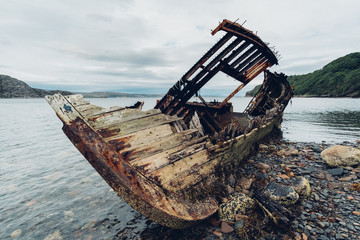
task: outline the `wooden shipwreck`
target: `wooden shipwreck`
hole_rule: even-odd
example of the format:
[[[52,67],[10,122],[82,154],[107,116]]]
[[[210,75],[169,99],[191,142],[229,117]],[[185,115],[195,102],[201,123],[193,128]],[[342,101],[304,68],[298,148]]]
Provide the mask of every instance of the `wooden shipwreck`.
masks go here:
[[[278,62],[276,56],[258,36],[236,23],[225,20],[211,33],[214,34],[222,30],[225,34],[168,92],[151,110],[141,111],[141,102],[131,107],[114,107],[109,110],[91,104],[79,95],[64,96],[60,94],[45,97],[63,123],[63,131],[76,147],[109,185],[115,190],[118,195],[136,210],[148,218],[160,224],[174,228],[184,228],[207,218],[218,210],[217,194],[221,192],[227,176],[241,167],[241,161],[256,148],[256,143],[269,133],[281,123],[283,111],[293,94],[284,74],[272,73],[265,70]],[[207,102],[200,97],[201,102],[188,102],[217,72],[222,72],[239,81],[240,86],[222,102]],[[233,112],[230,98],[263,71],[264,81],[259,91],[242,113]]]

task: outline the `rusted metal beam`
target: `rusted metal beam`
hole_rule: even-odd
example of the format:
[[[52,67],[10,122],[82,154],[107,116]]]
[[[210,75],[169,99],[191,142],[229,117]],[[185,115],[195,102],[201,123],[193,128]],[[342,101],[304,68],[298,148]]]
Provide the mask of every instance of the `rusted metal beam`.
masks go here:
[[[251,80],[262,71],[268,67],[277,63],[276,57],[264,42],[249,30],[236,23],[225,20],[212,32],[213,35],[221,29],[228,33],[221,39],[189,70],[182,77],[157,104],[154,108],[160,108],[163,113],[171,115],[179,114],[183,114],[187,110],[183,108],[188,100],[197,92],[213,77],[220,71],[221,71],[246,85]],[[228,41],[233,41],[227,46],[223,48]],[[231,98],[237,91],[235,90],[229,97]],[[230,99],[225,99],[223,105]],[[190,77],[197,72],[193,78]],[[268,64],[262,65],[265,61]],[[201,68],[201,71],[197,71]],[[216,53],[217,55],[213,58]]]
[[[251,69],[246,70],[245,75],[249,75],[250,74],[258,68],[265,62],[267,61],[266,58],[261,58],[260,61],[259,61],[250,68]]]
[[[179,106],[174,106],[171,102],[167,108],[166,108],[164,113],[172,115],[176,113],[179,110],[180,106],[186,104],[186,103],[194,94],[194,92],[197,92],[214,76],[224,67],[222,64],[218,64],[215,68],[199,81],[191,90],[191,91],[186,92],[182,98],[181,97],[180,104],[177,105]]]
[[[236,39],[228,46],[217,56],[200,72],[191,80],[191,83],[186,85],[182,91],[177,94],[174,95],[174,100],[165,108],[163,112],[167,114],[173,113],[176,111],[172,111],[172,110],[174,106],[174,101],[177,99],[181,99],[182,104],[187,102],[199,89],[217,73],[216,69],[214,74],[212,73],[214,69],[212,68],[217,64],[219,64],[219,61],[236,47],[241,41],[241,39]],[[197,85],[201,83],[200,87]],[[206,82],[204,82],[204,79],[206,79]],[[207,76],[211,76],[210,78]]]
[[[230,40],[230,39],[233,35],[232,33],[228,33],[223,37],[205,54],[195,65],[186,72],[180,80],[174,84],[172,88],[170,89],[169,90],[168,94],[163,97],[157,104],[154,108],[160,108],[167,105],[168,97],[170,95],[174,95],[187,85],[187,81],[191,75],[193,75],[209,58],[223,46],[226,42]]]
[[[244,67],[248,65],[252,60],[261,55],[261,53],[257,51],[254,52],[250,55],[240,64],[235,68],[236,70],[237,71],[242,72]]]
[[[229,41],[233,34],[229,33],[228,33],[216,43],[201,59],[186,73],[184,75],[181,79],[185,80],[189,79],[190,76],[206,62],[213,54],[217,51],[228,41]]]
[[[249,43],[248,43],[244,41],[243,41],[241,45],[235,50],[232,52],[230,56],[224,59],[224,61],[229,63],[231,61],[237,56],[251,44]]]
[[[260,48],[264,49],[265,54],[273,65],[278,63],[276,62],[278,62],[276,57],[269,47],[257,36],[251,31],[234,22],[232,22],[226,19],[224,19],[222,23],[211,33],[213,35],[220,30],[224,30],[224,31],[233,33],[234,35],[242,37]]]
[[[244,67],[242,68],[240,72],[244,74],[245,75],[249,74],[248,73],[248,69],[249,70],[253,67],[260,61],[262,61],[260,60],[264,58],[263,57],[261,54],[259,55],[250,62]]]
[[[249,82],[253,79],[259,74],[264,71],[267,67],[269,67],[268,63],[264,62],[262,62],[262,64],[256,66],[257,71],[253,71],[247,76],[249,77],[244,77],[244,83],[242,84],[236,89],[226,98],[223,101],[219,106],[219,108],[221,108],[234,96]]]
[[[244,80],[244,76],[233,68],[231,68],[228,64],[224,63],[223,62],[224,67],[221,71],[237,80],[241,82],[245,81]]]
[[[250,48],[238,58],[233,62],[230,66],[234,68],[239,64],[247,57],[252,53],[255,51],[256,51],[256,47],[254,46],[253,46]]]
[[[246,85],[244,83],[242,84],[232,92],[229,96],[225,98],[221,104],[220,103],[219,108],[221,108],[235,95]]]

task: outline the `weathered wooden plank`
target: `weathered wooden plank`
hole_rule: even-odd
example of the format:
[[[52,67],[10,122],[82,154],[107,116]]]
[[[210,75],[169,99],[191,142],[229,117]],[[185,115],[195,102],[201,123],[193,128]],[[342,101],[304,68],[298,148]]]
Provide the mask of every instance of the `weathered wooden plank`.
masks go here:
[[[69,102],[74,106],[76,107],[77,106],[86,105],[90,104],[90,102],[83,99],[83,95],[79,94],[75,94],[77,95],[70,95],[64,96],[67,100]]]
[[[200,149],[200,150],[191,155],[186,157],[182,159],[150,173],[149,172],[148,178],[156,182],[160,185],[162,186],[166,183],[171,181],[171,180],[175,179],[180,175],[187,171],[191,171],[189,170],[194,167],[196,168],[196,166],[208,161],[208,157],[209,157],[208,153],[206,149]]]
[[[141,171],[146,175],[149,173],[173,163],[183,158],[191,155],[198,151],[203,150],[205,144],[204,139],[194,139],[194,140],[181,145],[167,150],[150,156],[146,158],[137,159],[131,162],[131,164]],[[201,143],[196,143],[199,142]]]
[[[184,171],[178,172],[174,178],[162,183],[164,188],[168,190],[175,191],[183,190],[189,188],[203,180],[203,178],[208,176],[214,173],[217,168],[216,166],[221,163],[225,165],[230,163],[228,161],[237,161],[241,160],[248,155],[251,148],[248,145],[252,144],[265,135],[273,128],[273,123],[264,126],[260,134],[257,128],[248,134],[246,136],[242,135],[232,140],[227,141],[220,145],[216,145],[212,148],[208,149],[209,155],[208,160],[198,164],[194,167],[188,169],[184,169]]]
[[[122,150],[121,147],[122,142],[118,147],[120,151],[119,152],[123,158],[129,161],[139,158],[145,158],[155,154],[181,145],[192,139],[197,131],[195,130],[187,130],[187,131],[171,134],[164,137],[158,139],[154,139],[139,146],[131,146]]]
[[[76,109],[85,119],[92,115],[101,113],[105,111],[105,108],[98,106],[90,104],[86,104],[86,105],[77,106],[75,107]]]
[[[131,161],[130,161],[132,165],[134,167],[145,175],[149,172],[153,171],[164,166],[168,165],[170,162],[168,158],[168,155],[179,151],[183,149],[182,145],[175,147],[153,155],[149,156],[145,158],[138,158]]]
[[[125,135],[143,130],[170,123],[175,121],[182,120],[181,118],[168,116],[163,114],[157,114],[153,115],[150,115],[124,122],[117,122],[113,124],[109,125],[106,123],[102,123],[94,124],[93,127],[98,130],[101,135],[106,138],[117,135]]]
[[[111,144],[115,144],[122,141],[127,143],[132,146],[138,146],[151,140],[160,138],[170,134],[174,133],[170,125],[168,124],[163,124],[165,125],[156,126],[152,128],[145,129],[137,132],[126,135],[118,135],[106,138],[105,137],[105,141],[109,142]]]
[[[59,94],[54,94],[56,95],[49,95],[45,97],[48,102],[57,114],[60,119],[65,123],[68,123],[74,120],[79,117],[81,117],[80,115],[69,102],[63,95]]]
[[[249,153],[241,147],[244,144],[245,140],[243,135],[235,140],[225,142],[222,146],[216,145],[219,147],[213,149],[207,150],[209,155],[207,160],[200,163],[189,169],[185,169],[185,171],[178,172],[176,177],[165,182],[162,185],[165,189],[173,191],[177,191],[186,189],[198,183],[208,176],[214,173],[217,168],[216,166],[221,163],[222,164],[226,164],[227,161],[237,161],[237,159],[243,160],[243,157]],[[249,138],[251,144],[253,144]]]
[[[114,107],[110,107],[110,109],[108,111],[90,116],[88,120],[90,121],[94,121],[99,118],[104,117],[108,115],[112,116],[115,112],[117,112],[125,110],[127,108],[123,107],[116,106]]]
[[[90,122],[94,125],[104,126],[110,126],[115,124],[119,122],[125,122],[140,118],[146,117],[154,115],[161,114],[161,111],[158,109],[151,109],[147,111],[142,111],[139,109],[123,108],[119,108],[115,110],[110,110],[103,113],[97,114],[94,115],[89,117]]]
[[[168,181],[164,183],[163,183],[162,187],[167,190],[174,191],[180,191],[188,188],[202,181],[207,177],[214,173],[216,168],[215,168],[220,162],[220,158],[214,158],[216,159],[211,159],[207,161],[205,161],[201,164],[197,164],[188,169],[186,169],[182,172],[178,172],[176,176],[172,179],[168,179]]]
[[[160,223],[174,228],[185,227],[204,219],[215,213],[218,209],[216,200],[212,197],[207,197],[199,201],[190,201],[179,196],[171,194],[167,195],[161,188],[137,171],[119,154],[94,131],[84,120],[77,118],[68,125],[64,124],[64,132],[98,172],[116,192],[120,196],[135,209],[150,219],[154,219]]]
[[[246,143],[251,144],[263,137],[255,128],[251,133],[247,134],[246,138],[243,134],[234,140],[227,141],[219,145],[215,145],[216,147],[208,149],[208,155],[207,160],[195,155],[188,156],[180,160],[173,164],[168,165],[149,174],[151,180],[155,180],[167,190],[176,191],[186,189],[202,181],[204,177],[206,177],[214,173],[216,166],[221,162],[224,164],[229,161],[236,161],[236,159],[242,159],[243,155],[247,155],[250,149]],[[264,125],[263,128],[273,129],[270,123],[269,125]],[[193,156],[196,160],[194,165],[191,165],[192,158]],[[263,130],[266,132],[269,130]]]

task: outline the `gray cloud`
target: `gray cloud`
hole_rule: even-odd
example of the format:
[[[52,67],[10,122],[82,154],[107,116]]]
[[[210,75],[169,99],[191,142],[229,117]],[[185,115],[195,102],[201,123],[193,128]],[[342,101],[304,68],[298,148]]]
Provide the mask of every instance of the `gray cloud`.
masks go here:
[[[258,33],[261,38],[279,51],[282,57],[278,65],[272,68],[276,71],[282,71],[288,74],[299,74],[311,72],[322,67],[330,61],[349,53],[359,51],[360,33],[360,3],[351,0],[335,1],[315,0],[292,1],[280,0],[276,1],[260,0],[255,2],[228,0],[221,1],[189,0],[178,1],[154,0],[145,1],[135,0],[120,1],[116,0],[101,1],[89,0],[53,0],[50,5],[46,0],[32,1],[0,1],[0,28],[2,35],[0,39],[0,60],[1,74],[6,74],[39,86],[50,87],[58,86],[68,90],[75,89],[89,90],[138,89],[150,86],[166,90],[178,79],[221,37],[221,33],[211,37],[210,32],[224,18],[242,23],[247,20],[244,26]],[[206,86],[210,89],[225,88],[229,80],[221,77],[215,81]],[[237,85],[230,81],[229,86]]]
[[[98,54],[94,53],[79,53],[80,57],[82,57],[86,59],[91,60],[102,62],[118,63],[120,67],[121,66],[143,67],[150,66],[169,66],[169,62],[166,58],[166,52],[162,51],[159,49],[144,49],[137,51],[126,51],[122,52],[106,51],[102,53]]]

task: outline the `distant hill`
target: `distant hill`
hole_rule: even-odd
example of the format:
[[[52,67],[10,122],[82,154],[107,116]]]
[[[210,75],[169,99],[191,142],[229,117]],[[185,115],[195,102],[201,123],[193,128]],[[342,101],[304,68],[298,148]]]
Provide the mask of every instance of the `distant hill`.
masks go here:
[[[306,74],[289,76],[288,79],[290,85],[294,86],[294,92],[295,96],[322,97],[360,97],[360,52],[352,53],[334,60],[319,70]],[[256,94],[257,91],[252,90],[246,93],[250,96],[252,94]]]
[[[105,98],[124,97],[160,97],[163,95],[151,94],[131,94],[127,93],[111,92],[81,92],[80,95],[81,93],[84,97],[85,98]]]
[[[63,94],[64,95],[69,95],[73,93],[65,91],[57,90],[53,90],[49,91],[35,88],[31,88],[29,85],[22,81],[5,75],[0,75],[0,98],[41,98],[45,96],[46,95],[58,93],[58,92]]]
[[[42,98],[47,95],[51,95],[56,93],[60,93],[64,95],[70,95],[74,93],[68,91],[56,90],[46,90],[35,88],[30,87],[29,85],[22,81],[11,77],[6,75],[0,75],[0,98]],[[80,92],[77,94],[82,94],[86,98],[100,98],[123,97],[161,97],[161,95],[151,94],[134,94],[114,92],[89,92],[91,93],[84,92]]]
[[[258,85],[256,86],[251,90],[247,92],[246,92],[245,96],[255,96],[255,95],[259,90],[261,86],[262,85]]]

